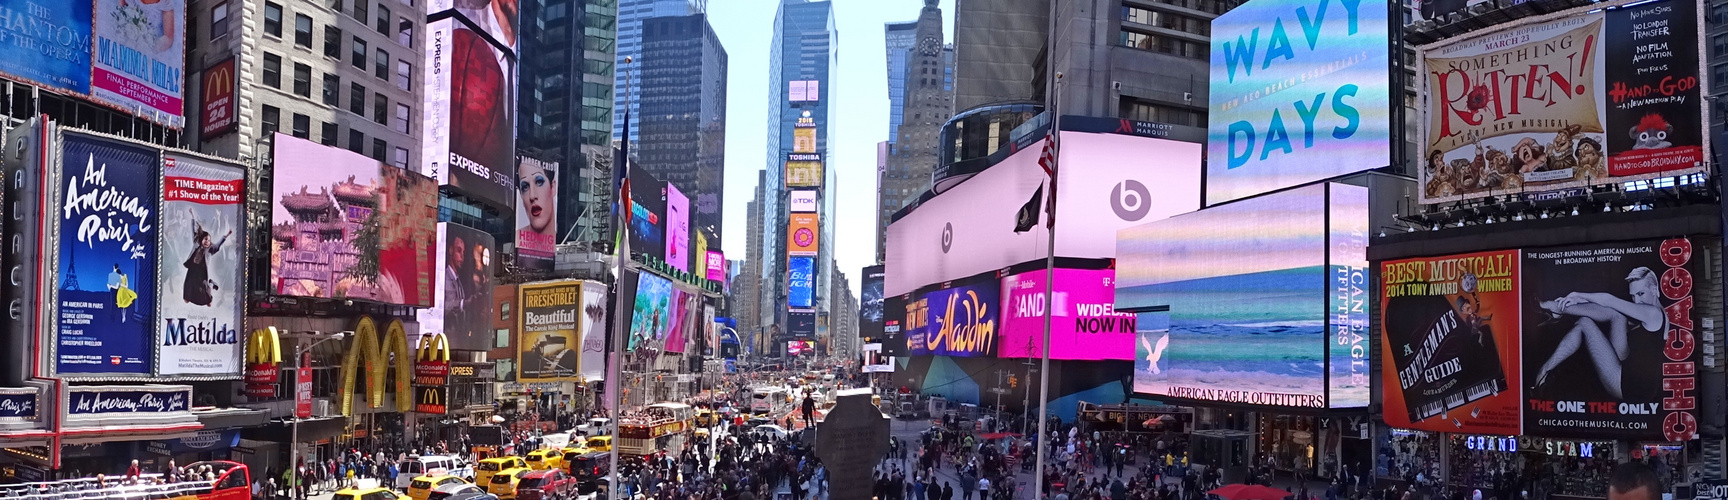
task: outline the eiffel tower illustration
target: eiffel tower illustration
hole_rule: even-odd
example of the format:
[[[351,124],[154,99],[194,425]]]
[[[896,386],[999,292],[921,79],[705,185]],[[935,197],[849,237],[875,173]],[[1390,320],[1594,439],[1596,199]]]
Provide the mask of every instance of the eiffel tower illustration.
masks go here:
[[[69,255],[67,267],[71,272],[67,273],[67,278],[61,290],[74,291],[79,290],[77,275],[75,258],[78,252],[67,252]]]

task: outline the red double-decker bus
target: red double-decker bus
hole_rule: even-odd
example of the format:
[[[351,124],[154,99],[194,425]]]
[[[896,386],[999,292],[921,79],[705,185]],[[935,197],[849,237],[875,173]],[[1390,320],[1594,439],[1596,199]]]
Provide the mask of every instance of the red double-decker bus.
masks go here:
[[[201,478],[170,483],[163,480],[161,474],[145,474],[131,484],[126,484],[123,477],[106,478],[107,485],[103,485],[95,478],[85,478],[48,482],[27,483],[14,485],[0,485],[0,498],[24,500],[40,500],[70,498],[93,498],[139,500],[251,500],[249,469],[245,464],[228,461],[204,461],[185,465],[188,470],[209,469],[213,479]]]

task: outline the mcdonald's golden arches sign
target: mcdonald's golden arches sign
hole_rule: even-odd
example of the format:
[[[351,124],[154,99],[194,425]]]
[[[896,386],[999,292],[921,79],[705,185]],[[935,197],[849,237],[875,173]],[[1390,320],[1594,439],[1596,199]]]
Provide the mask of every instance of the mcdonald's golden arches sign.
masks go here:
[[[249,397],[260,399],[273,398],[276,394],[276,385],[278,381],[281,356],[280,337],[274,327],[266,327],[252,331],[248,336],[245,352],[245,391]]]
[[[204,70],[201,82],[201,137],[207,139],[234,131],[237,126],[236,109],[237,93],[237,67],[235,58],[230,57]]]

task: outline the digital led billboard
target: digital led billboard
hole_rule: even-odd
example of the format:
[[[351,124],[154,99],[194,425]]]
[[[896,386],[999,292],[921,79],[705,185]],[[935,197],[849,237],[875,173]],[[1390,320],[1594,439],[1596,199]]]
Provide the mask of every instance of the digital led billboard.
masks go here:
[[[422,161],[425,165],[420,172],[474,197],[508,208],[519,181],[508,172],[514,162],[513,140],[515,76],[514,61],[456,18],[446,18],[428,23],[423,84],[427,102],[422,115],[422,130],[426,137],[423,142]]]
[[[788,192],[790,212],[795,213],[811,213],[816,212],[818,207],[817,196],[817,191],[813,189],[795,189]]]
[[[794,213],[788,215],[787,242],[787,254],[792,255],[815,255],[819,250],[818,214]]]
[[[983,275],[953,283],[949,286],[924,293],[920,301],[925,314],[923,344],[920,348],[914,347],[914,353],[921,351],[928,354],[962,357],[985,357],[996,353],[1001,318],[1000,285],[993,275]]]
[[[1043,146],[1040,140],[916,207],[888,225],[885,294],[900,295],[922,287],[1045,258],[1048,234],[1044,223],[1016,233],[1016,214],[1031,198],[1045,192],[1047,176],[1037,164]],[[1112,258],[1116,255],[1116,230],[1200,209],[1202,147],[1198,144],[1126,135],[1065,131],[1061,136],[1056,253],[1057,257]]]
[[[894,371],[894,363],[891,356],[884,355],[883,350],[883,344],[879,343],[867,343],[860,348],[862,372],[867,373],[890,373]]]
[[[433,14],[453,9],[458,15],[479,27],[497,44],[507,49],[513,54],[517,52],[518,44],[516,28],[519,14],[519,0],[432,0],[427,12]]]
[[[1369,307],[1372,290],[1369,285],[1367,252],[1369,228],[1368,190],[1357,186],[1333,183],[1326,186],[1329,192],[1327,237],[1328,259],[1327,299],[1328,357],[1328,400],[1331,407],[1367,407],[1370,398]]]
[[[9,2],[4,6],[9,22],[0,27],[0,45],[8,56],[0,59],[0,73],[58,92],[78,94],[139,117],[173,127],[183,127],[184,63],[187,9],[185,0],[162,0],[154,2],[128,2],[120,0],[71,0],[44,2]]]
[[[883,265],[865,266],[861,272],[862,279],[860,289],[858,329],[860,337],[871,338],[882,338],[884,331],[884,303],[885,297],[883,288],[885,275]]]
[[[1116,280],[1116,308],[1135,312],[1164,309],[1168,322],[1139,320],[1134,391],[1173,397],[1263,405],[1323,408],[1361,406],[1367,385],[1351,377],[1331,385],[1342,390],[1337,399],[1329,402],[1328,373],[1351,373],[1346,366],[1327,371],[1328,359],[1340,362],[1353,359],[1354,349],[1334,349],[1334,331],[1354,332],[1355,316],[1334,314],[1333,306],[1352,306],[1356,298],[1346,282],[1344,299],[1334,303],[1337,276],[1348,280],[1363,263],[1350,236],[1367,222],[1334,220],[1329,228],[1328,217],[1366,217],[1366,202],[1365,187],[1323,183],[1221,205],[1120,231]],[[1329,262],[1328,250],[1354,252]],[[1342,233],[1340,241],[1328,241]]]
[[[1051,359],[1076,360],[1133,360],[1137,316],[1131,313],[1119,313],[1114,310],[1115,292],[1113,285],[1115,271],[1111,269],[1078,269],[1056,268],[1051,300]],[[996,354],[1003,358],[1041,358],[1045,313],[1046,270],[1038,269],[1024,273],[1008,275],[1001,282],[1002,305],[1001,338]]]
[[[823,180],[823,165],[821,155],[817,153],[788,153],[785,162],[786,167],[784,183],[788,187],[821,187]]]
[[[629,222],[630,247],[632,252],[663,259],[666,245],[666,235],[667,183],[659,180],[642,168],[632,168],[629,172],[632,216]]]
[[[1418,73],[1424,96],[1422,158],[1420,202],[1437,203],[1507,193],[1577,190],[1594,185],[1702,172],[1704,124],[1698,51],[1666,48],[1701,46],[1695,4],[1666,0],[1617,9],[1579,9],[1513,23],[1428,46],[1418,52]]]
[[[581,376],[589,381],[605,379],[606,368],[605,361],[609,327],[608,318],[608,287],[604,284],[593,281],[584,281],[581,286],[582,302],[582,317],[580,334],[582,339],[579,364]]]
[[[455,223],[438,222],[438,247],[436,287],[441,291],[432,307],[417,310],[417,319],[422,334],[444,333],[453,350],[486,350],[493,339],[490,318],[494,283],[493,266],[494,239],[487,233]]]
[[[245,169],[240,166],[187,155],[170,153],[163,155],[160,249],[168,265],[161,265],[161,278],[156,284],[159,293],[162,324],[157,374],[238,377],[244,368],[240,365],[243,347],[236,333],[246,330],[243,323],[244,297]]]
[[[666,211],[664,260],[675,269],[690,272],[689,237],[690,222],[689,199],[674,185],[667,182]]]
[[[789,308],[798,309],[808,309],[814,307],[815,259],[809,256],[792,256],[788,258],[787,285],[787,302]]]
[[[273,294],[311,297],[361,299],[420,307],[431,307],[435,290],[434,273],[438,185],[431,179],[385,164],[359,154],[278,133],[274,135],[273,250],[271,269]],[[361,240],[376,241],[376,251],[367,252],[355,243]]]
[[[657,348],[662,346],[664,341],[674,326],[674,289],[670,280],[648,272],[640,272],[636,285],[630,333],[627,349],[632,351],[645,346]]]
[[[523,156],[518,158],[516,173],[516,248],[518,264],[528,269],[551,270],[554,266],[556,242],[559,163],[542,161],[531,157]]]
[[[1386,165],[1390,162],[1390,66],[1388,35],[1388,1],[1380,0],[1335,4],[1278,0],[1250,0],[1211,21],[1206,200],[1211,205]]]

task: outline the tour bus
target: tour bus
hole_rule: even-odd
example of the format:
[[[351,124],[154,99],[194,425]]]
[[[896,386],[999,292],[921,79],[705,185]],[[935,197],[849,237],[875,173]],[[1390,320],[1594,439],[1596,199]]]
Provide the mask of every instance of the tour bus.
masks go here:
[[[751,413],[757,415],[773,416],[774,414],[787,408],[791,401],[791,393],[785,387],[758,387],[753,392],[750,407]]]
[[[251,500],[249,469],[246,465],[229,461],[202,461],[185,465],[189,469],[201,469],[208,465],[216,480],[191,480],[165,484],[152,484],[161,474],[145,474],[140,477],[143,484],[121,485],[119,476],[107,478],[108,486],[99,485],[95,477],[48,482],[0,485],[0,498],[85,498],[153,500],[157,499],[180,500]]]
[[[692,406],[680,403],[657,403],[644,408],[640,413],[623,418],[618,428],[618,440],[616,444],[621,454],[636,456],[645,456],[661,451],[675,452],[681,450],[685,443],[685,432],[693,428],[695,410]]]

